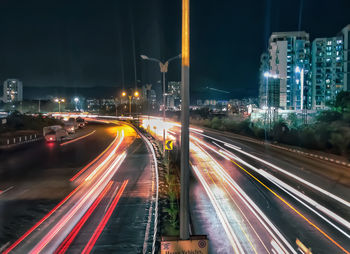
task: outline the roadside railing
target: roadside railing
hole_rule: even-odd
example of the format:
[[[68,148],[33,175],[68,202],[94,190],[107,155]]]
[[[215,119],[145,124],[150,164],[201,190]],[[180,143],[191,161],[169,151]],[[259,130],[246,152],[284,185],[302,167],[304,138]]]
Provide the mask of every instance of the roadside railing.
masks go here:
[[[11,146],[23,144],[37,141],[41,139],[42,139],[42,135],[36,134],[30,134],[26,135],[13,136],[5,137],[1,137],[0,140],[0,147],[11,147]]]

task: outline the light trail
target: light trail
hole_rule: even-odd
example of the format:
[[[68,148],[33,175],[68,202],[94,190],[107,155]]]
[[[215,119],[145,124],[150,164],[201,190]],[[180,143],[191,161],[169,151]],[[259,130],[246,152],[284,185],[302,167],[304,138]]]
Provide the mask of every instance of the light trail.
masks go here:
[[[77,214],[80,208],[86,209],[89,205],[94,199],[92,199],[93,194],[96,194],[95,191],[100,188],[103,188],[108,184],[104,182],[108,177],[112,177],[116,172],[121,164],[121,162],[127,157],[125,152],[117,158],[123,158],[121,159],[117,159],[104,173],[97,183],[91,188],[87,194],[86,194],[76,202],[75,206],[60,219],[55,225],[41,240],[33,249],[30,253],[32,254],[36,253],[40,253],[46,246],[56,235],[73,217],[73,216]]]
[[[109,149],[116,141],[118,137],[119,133],[120,132],[117,132],[117,136],[116,137],[108,147],[100,154],[93,160],[89,163],[82,169],[69,180],[72,181],[73,181],[78,177],[88,168],[93,164],[106,153]]]
[[[226,142],[210,136],[206,135],[205,134],[196,132],[196,134],[203,136],[216,141],[222,143],[226,146],[236,151],[246,155],[267,165],[292,178],[312,188],[317,191],[318,191],[331,198],[335,200],[348,207],[350,207],[350,202],[347,201],[323,189],[310,182],[307,181],[287,171],[275,165],[260,158],[242,150],[242,149]]]
[[[284,253],[288,253],[290,252],[296,254],[296,252],[293,248],[285,238],[268,218],[256,204],[249,197],[232,178],[228,174],[221,166],[209,153],[204,150],[201,151],[205,154],[201,156],[208,156],[214,164],[213,168],[216,169],[215,173],[219,175],[231,188],[234,191],[247,207],[260,222],[261,224],[276,242],[279,242],[280,247],[284,250]],[[280,243],[279,239],[274,235],[276,234],[289,249],[291,251],[287,251],[284,246]],[[275,234],[270,230],[271,227]],[[222,156],[219,152],[218,154]],[[269,227],[266,225],[268,223]]]
[[[110,160],[116,151],[118,149],[124,138],[124,130],[122,130],[122,132],[121,137],[119,141],[115,147],[104,161],[101,163],[100,164],[90,175],[85,178],[85,181],[89,181],[99,170],[102,167]]]
[[[318,231],[329,240],[344,252],[348,254],[350,254],[350,252],[349,252],[337,242],[333,239],[325,232],[312,222],[305,216],[295,208],[288,202],[275,192],[263,183],[257,178],[241,166],[231,159],[232,164],[233,163],[240,168],[250,176],[273,194],[278,198],[285,204],[290,208],[303,219],[316,229]],[[260,171],[253,166],[239,159],[241,163],[246,163],[244,164],[249,165],[250,168],[255,169],[255,171],[259,172]],[[239,158],[235,156],[236,160]]]
[[[110,181],[109,183],[95,201],[89,209],[74,228],[71,232],[61,244],[55,252],[55,254],[63,254],[67,251],[69,247],[76,237],[81,229],[84,225],[98,205],[102,200],[111,187],[114,181]]]
[[[125,180],[122,185],[116,196],[111,204],[108,209],[105,215],[101,221],[90,239],[88,243],[85,247],[82,252],[82,254],[86,254],[91,252],[92,249],[103,230],[116,207],[125,189],[127,184],[128,184],[128,180]]]
[[[193,169],[197,177],[201,183],[205,190],[211,202],[212,203],[218,217],[227,235],[233,249],[234,253],[244,253],[244,252],[239,242],[237,237],[230,226],[228,221],[227,219],[215,198],[213,193],[211,192],[210,188],[200,173],[198,169],[195,165],[192,165],[192,169]]]
[[[267,178],[284,191],[296,200],[302,204],[317,215],[325,221],[332,226],[337,230],[343,234],[348,238],[350,238],[350,235],[348,234],[336,225],[326,218],[321,214],[311,207],[304,202],[296,196],[297,194],[295,195],[291,193],[294,191],[290,191],[290,188],[286,187],[289,185],[285,185],[283,182],[277,181],[276,180],[278,179],[269,179],[267,176]],[[300,193],[300,197],[304,194]],[[316,208],[320,209],[319,207]]]
[[[259,174],[272,182],[281,189],[283,190],[295,199],[324,220],[337,230],[339,231],[347,237],[350,238],[350,235],[341,229],[333,223],[319,213],[303,202],[298,198],[300,198],[312,205],[347,228],[350,229],[350,223],[346,220],[340,216],[336,214],[320,204],[299,191],[280,180],[267,172],[257,168],[248,163],[234,155],[225,149],[218,145],[217,146],[225,150],[224,153],[228,156],[235,160],[236,160],[252,169]]]
[[[231,159],[232,163],[233,163],[243,170],[255,180],[258,182],[273,194],[291,209],[298,215],[312,226],[329,240],[344,252],[348,254],[350,254],[350,252],[349,252],[337,242],[332,238],[325,232],[315,224],[304,215],[295,208],[288,202],[283,198],[263,183],[257,178],[241,166],[234,161],[232,160]]]
[[[80,140],[85,138],[95,133],[96,131],[97,130],[93,130],[93,131],[83,136],[81,136],[79,137],[68,141],[60,144],[60,146],[64,146],[68,144],[73,143]]]
[[[7,254],[13,250],[16,247],[29,235],[38,227],[58,209],[79,189],[82,185],[80,185],[76,188],[67,196],[58,204],[47,214],[39,221],[33,226],[25,233],[18,239],[7,249],[3,252],[3,254]]]
[[[348,207],[350,207],[350,202],[347,201],[323,189],[310,182],[307,181],[287,171],[279,167],[260,158],[246,152],[239,149],[237,149],[231,146],[230,148],[231,148],[254,159],[259,161],[277,170],[304,184],[320,192],[337,201]],[[227,143],[223,142],[225,145],[225,147]]]

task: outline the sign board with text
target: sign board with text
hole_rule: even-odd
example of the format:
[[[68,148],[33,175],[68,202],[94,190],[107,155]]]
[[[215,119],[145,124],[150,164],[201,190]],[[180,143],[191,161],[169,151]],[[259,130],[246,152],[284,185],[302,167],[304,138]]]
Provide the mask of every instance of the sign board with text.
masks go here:
[[[208,240],[206,236],[191,236],[190,240],[185,240],[173,239],[165,237],[162,237],[161,246],[161,254],[184,254],[182,253],[191,254],[207,254],[208,252]]]

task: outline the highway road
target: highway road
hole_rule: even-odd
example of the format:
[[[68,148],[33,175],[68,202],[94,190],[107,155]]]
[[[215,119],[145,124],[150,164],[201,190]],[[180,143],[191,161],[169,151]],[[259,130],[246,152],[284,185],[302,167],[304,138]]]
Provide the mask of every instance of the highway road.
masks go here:
[[[10,188],[4,185],[13,184],[14,187],[0,195],[1,218],[11,221],[2,223],[2,253],[66,253],[115,252],[138,253],[151,250],[153,245],[156,176],[153,157],[150,148],[130,126],[121,124],[99,126],[90,125],[90,129],[96,132],[90,135],[87,129],[87,137],[59,144],[47,144],[43,143],[21,151],[21,157],[31,161],[31,166],[18,166],[14,166],[16,172],[7,172],[12,161],[8,161],[2,171],[8,181],[2,179],[0,186]],[[25,222],[18,230],[11,228],[16,224],[13,220],[18,218]],[[73,169],[68,167],[77,162],[81,164]],[[11,216],[9,209],[14,209],[16,216]],[[17,211],[29,207],[30,211],[25,212]],[[32,200],[36,203],[36,207],[28,205]],[[32,221],[25,220],[27,216],[31,216]],[[12,234],[8,234],[8,230],[12,230]],[[23,173],[23,177],[16,177]],[[44,200],[41,204],[38,200]]]
[[[350,253],[350,197],[349,186],[344,185],[337,181],[327,179],[317,172],[337,167],[338,172],[349,170],[347,167],[307,157],[261,144],[228,137],[219,132],[192,128],[190,141],[192,178],[190,193],[190,200],[192,225],[195,234],[207,234],[210,242],[210,253],[300,253],[299,248],[310,248],[313,253]],[[149,123],[146,118],[143,125],[156,136],[161,138],[162,128],[167,129],[167,139],[178,139],[179,129],[179,124],[171,122],[163,124],[159,118],[152,118]]]

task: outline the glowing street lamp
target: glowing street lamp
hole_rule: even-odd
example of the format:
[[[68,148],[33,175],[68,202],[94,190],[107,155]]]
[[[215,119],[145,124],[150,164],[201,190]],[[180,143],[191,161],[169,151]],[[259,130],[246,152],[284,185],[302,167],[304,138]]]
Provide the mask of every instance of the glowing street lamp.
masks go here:
[[[60,104],[65,102],[65,99],[63,98],[55,98],[54,101],[59,104],[59,113],[61,113],[61,111]]]

